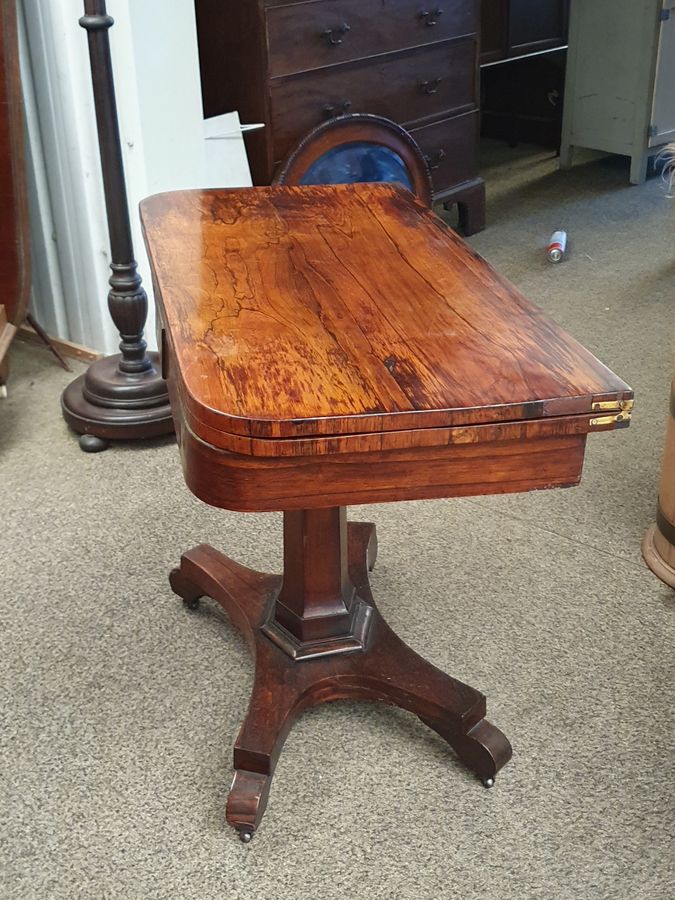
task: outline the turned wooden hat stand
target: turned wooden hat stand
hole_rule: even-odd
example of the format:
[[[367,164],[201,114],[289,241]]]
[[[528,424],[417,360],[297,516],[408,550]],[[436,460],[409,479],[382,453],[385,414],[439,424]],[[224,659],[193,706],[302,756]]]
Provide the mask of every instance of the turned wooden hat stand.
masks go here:
[[[148,353],[143,335],[147,314],[148,300],[137,270],[132,239],[119,129],[108,32],[115,21],[107,15],[105,0],[84,0],[85,13],[79,24],[87,31],[112,263],[108,304],[111,316],[121,338],[120,353],[92,363],[85,374],[75,379],[62,394],[62,412],[69,426],[81,435],[80,446],[85,452],[97,452],[106,448],[109,440],[143,439],[173,432],[173,424],[166,387],[162,378],[158,353]]]

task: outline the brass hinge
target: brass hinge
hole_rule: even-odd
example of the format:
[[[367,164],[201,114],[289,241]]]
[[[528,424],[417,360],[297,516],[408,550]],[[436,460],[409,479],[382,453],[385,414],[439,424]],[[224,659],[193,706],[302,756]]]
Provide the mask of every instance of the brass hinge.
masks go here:
[[[618,409],[624,412],[630,413],[634,406],[634,402],[633,398],[628,400],[623,400],[597,401],[592,403],[592,410],[597,411],[614,410]]]
[[[590,419],[590,426],[602,426],[614,424],[626,423],[630,422],[631,417],[630,412],[620,412],[620,413],[613,415],[594,418]]]

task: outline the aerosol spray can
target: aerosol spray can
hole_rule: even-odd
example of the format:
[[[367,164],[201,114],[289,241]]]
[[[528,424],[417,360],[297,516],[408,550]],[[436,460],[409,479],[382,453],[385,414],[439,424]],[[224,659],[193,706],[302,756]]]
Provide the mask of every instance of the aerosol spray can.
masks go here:
[[[562,261],[565,253],[567,241],[567,234],[564,230],[560,230],[553,233],[550,240],[547,250],[547,256],[551,262],[558,263]]]

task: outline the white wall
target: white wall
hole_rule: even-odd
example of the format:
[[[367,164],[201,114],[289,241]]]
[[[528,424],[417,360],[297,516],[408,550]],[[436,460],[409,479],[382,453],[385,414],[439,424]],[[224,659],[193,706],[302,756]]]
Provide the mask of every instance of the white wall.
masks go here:
[[[29,142],[29,185],[34,264],[33,310],[48,332],[104,352],[115,352],[118,339],[107,312],[109,251],[88,57],[86,33],[77,23],[84,10],[81,0],[21,0],[25,28],[22,58]],[[150,193],[194,187],[251,185],[241,137],[216,142],[204,141],[194,6],[193,0],[108,0],[108,12],[116,19],[110,37],[135,250],[151,305],[145,337],[151,347],[154,342],[152,291],[137,211],[139,201]],[[228,120],[221,130],[234,132],[235,126]]]

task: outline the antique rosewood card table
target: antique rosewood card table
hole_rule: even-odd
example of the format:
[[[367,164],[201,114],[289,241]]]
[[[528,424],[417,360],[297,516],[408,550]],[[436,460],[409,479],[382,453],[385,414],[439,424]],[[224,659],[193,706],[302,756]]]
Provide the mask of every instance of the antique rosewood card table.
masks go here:
[[[386,701],[411,711],[446,740],[487,787],[512,755],[508,739],[486,719],[485,696],[427,663],[390,629],[374,605],[367,579],[376,555],[375,525],[346,521],[347,504],[499,493],[575,485],[580,479],[587,434],[629,424],[632,390],[516,290],[424,206],[398,185],[358,185],[177,192],[147,198],[141,209],[157,297],[163,361],[186,482],[197,497],[214,506],[243,511],[283,511],[284,569],[282,577],[251,571],[204,544],[185,553],[170,579],[173,590],[193,609],[202,595],[217,600],[248,640],[256,660],[251,704],[234,747],[234,776],[225,814],[244,840],[250,840],[264,812],[275,764],[292,722],[307,707],[342,697]]]

